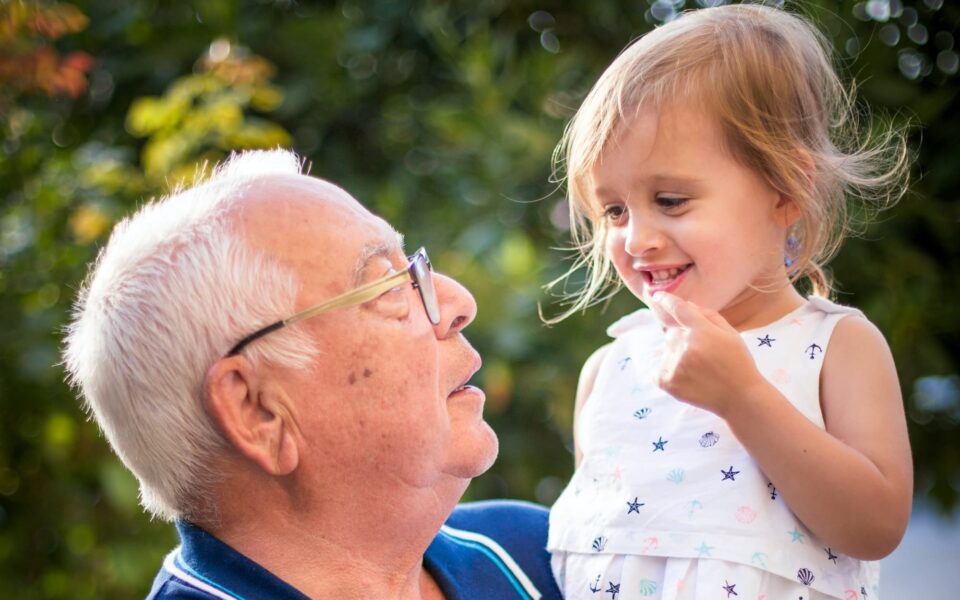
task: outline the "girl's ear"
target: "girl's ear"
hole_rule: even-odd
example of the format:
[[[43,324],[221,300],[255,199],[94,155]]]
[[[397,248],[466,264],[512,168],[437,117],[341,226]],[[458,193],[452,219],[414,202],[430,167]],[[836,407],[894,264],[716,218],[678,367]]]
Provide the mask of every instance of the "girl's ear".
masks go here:
[[[777,224],[781,226],[785,229],[789,229],[801,216],[800,210],[796,203],[793,199],[781,194],[776,205],[775,217]]]
[[[779,225],[788,228],[801,218],[801,212],[799,207],[794,199],[785,195],[781,194],[776,205],[776,218]],[[815,163],[807,150],[797,148],[794,152],[800,171],[801,184],[808,189],[812,189],[816,182],[816,174]]]
[[[204,407],[211,420],[230,445],[240,454],[253,462],[270,475],[283,476],[292,473],[299,461],[299,447],[296,427],[289,404],[292,400],[279,385],[266,382],[258,377],[256,371],[244,356],[231,356],[218,361],[208,369],[204,383]]]

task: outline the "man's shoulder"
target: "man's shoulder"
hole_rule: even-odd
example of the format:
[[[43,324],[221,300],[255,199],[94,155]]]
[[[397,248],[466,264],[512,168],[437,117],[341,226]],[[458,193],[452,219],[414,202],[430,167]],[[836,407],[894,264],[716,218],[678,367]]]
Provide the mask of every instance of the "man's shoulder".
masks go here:
[[[545,548],[549,513],[547,509],[537,504],[515,500],[490,500],[459,504],[445,523],[445,528],[472,532],[492,538],[500,544],[523,550],[541,550]]]
[[[425,557],[425,562],[449,597],[464,598],[507,598],[542,599],[560,598],[551,570],[549,554],[546,550],[548,512],[544,507],[527,502],[507,500],[496,500],[470,503],[459,505],[447,520]]]

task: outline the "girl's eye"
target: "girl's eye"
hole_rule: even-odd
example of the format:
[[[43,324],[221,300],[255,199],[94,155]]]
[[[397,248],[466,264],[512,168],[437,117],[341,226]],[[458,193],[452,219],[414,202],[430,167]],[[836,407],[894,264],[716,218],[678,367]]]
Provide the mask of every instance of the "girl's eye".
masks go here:
[[[681,208],[689,199],[685,197],[660,195],[656,197],[655,203],[662,208],[668,210],[675,210]]]
[[[605,207],[603,213],[604,219],[615,224],[620,222],[626,214],[626,209],[624,206],[611,204]]]

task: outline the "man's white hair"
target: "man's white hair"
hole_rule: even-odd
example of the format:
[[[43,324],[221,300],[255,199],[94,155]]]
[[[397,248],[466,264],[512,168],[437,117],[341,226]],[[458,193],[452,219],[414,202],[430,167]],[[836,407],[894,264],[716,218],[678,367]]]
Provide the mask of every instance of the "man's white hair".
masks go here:
[[[290,270],[251,248],[231,218],[232,208],[246,196],[252,186],[274,177],[287,178],[301,174],[301,161],[292,152],[277,150],[238,153],[214,169],[211,179],[152,202],[116,225],[105,248],[101,251],[79,293],[67,332],[63,354],[69,382],[82,393],[88,413],[92,414],[121,460],[139,479],[141,503],[147,511],[163,519],[215,517],[215,508],[209,505],[210,492],[222,475],[217,467],[228,446],[209,419],[203,407],[203,383],[207,369],[245,335],[294,312],[299,280]],[[285,328],[250,345],[243,353],[256,365],[267,363],[293,368],[303,368],[317,352],[309,338],[296,328]]]

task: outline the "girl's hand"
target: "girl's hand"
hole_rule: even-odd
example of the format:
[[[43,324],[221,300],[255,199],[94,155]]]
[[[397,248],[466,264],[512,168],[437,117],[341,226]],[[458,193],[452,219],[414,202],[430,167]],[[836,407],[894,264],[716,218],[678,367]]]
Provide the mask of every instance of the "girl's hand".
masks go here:
[[[758,370],[748,349],[737,331],[716,311],[701,308],[691,302],[661,291],[654,296],[651,308],[665,325],[665,351],[657,377],[657,384],[665,391],[678,399],[723,416],[729,403],[753,386],[766,384],[765,380]]]

